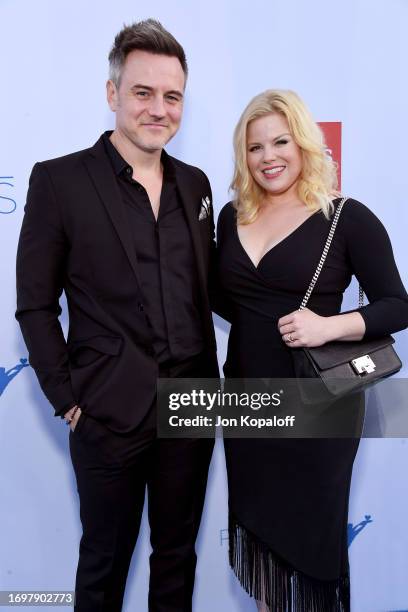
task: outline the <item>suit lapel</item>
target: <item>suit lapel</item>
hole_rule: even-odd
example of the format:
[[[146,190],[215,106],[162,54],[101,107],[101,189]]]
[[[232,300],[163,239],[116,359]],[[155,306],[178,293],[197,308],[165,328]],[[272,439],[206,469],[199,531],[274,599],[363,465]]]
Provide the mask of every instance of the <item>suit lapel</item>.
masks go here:
[[[204,265],[202,249],[202,242],[201,238],[198,218],[199,210],[195,203],[195,199],[199,200],[199,194],[194,192],[191,188],[191,183],[184,180],[178,168],[177,169],[176,176],[177,186],[191,236],[195,255],[200,284],[206,292],[206,285]]]
[[[126,216],[120,193],[111,164],[106,153],[102,138],[100,138],[91,150],[85,161],[90,176],[97,192],[106,209],[118,235],[120,241],[125,251],[140,289],[141,285],[138,271],[138,264],[129,223]],[[191,236],[200,284],[205,293],[206,290],[206,280],[199,223],[198,219],[199,213],[199,206],[195,203],[200,201],[201,194],[191,189],[191,182],[188,177],[184,177],[179,167],[175,167],[177,186]]]
[[[102,138],[100,138],[90,152],[90,155],[84,160],[87,168],[98,194],[106,209],[118,235],[120,241],[125,251],[140,288],[140,281],[138,273],[138,264],[129,223],[126,216],[120,193],[111,164],[106,153]]]

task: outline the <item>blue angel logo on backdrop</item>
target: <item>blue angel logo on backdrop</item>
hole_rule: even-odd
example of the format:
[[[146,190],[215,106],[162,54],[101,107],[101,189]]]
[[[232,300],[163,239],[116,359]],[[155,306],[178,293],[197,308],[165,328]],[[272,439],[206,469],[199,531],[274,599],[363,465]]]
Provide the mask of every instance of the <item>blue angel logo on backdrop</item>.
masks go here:
[[[15,211],[17,206],[16,201],[12,198],[2,194],[3,190],[7,193],[8,190],[5,190],[4,187],[9,188],[13,188],[14,184],[9,181],[14,178],[11,176],[0,176],[0,214],[10,214]]]
[[[348,523],[348,546],[350,546],[353,541],[358,534],[370,523],[374,521],[371,519],[371,515],[365,515],[365,516],[364,520],[354,526],[352,523]]]
[[[4,367],[0,367],[0,397],[4,391],[13,378],[24,368],[29,366],[27,359],[21,357],[20,363],[8,370],[7,371]]]

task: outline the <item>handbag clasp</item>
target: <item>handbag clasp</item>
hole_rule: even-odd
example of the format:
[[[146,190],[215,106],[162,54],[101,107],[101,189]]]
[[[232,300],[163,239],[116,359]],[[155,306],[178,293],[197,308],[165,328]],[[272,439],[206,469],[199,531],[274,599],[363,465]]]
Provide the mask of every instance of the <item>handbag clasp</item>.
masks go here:
[[[363,376],[370,373],[374,372],[376,368],[375,364],[371,357],[367,353],[367,355],[362,356],[351,361],[351,364],[354,370],[358,375]]]

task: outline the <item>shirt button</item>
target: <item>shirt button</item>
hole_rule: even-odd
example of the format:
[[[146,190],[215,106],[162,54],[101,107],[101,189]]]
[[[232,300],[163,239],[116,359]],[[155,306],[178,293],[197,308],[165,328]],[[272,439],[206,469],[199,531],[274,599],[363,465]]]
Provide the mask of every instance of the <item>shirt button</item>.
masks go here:
[[[128,175],[132,174],[132,168],[128,167],[127,167],[126,171]]]
[[[139,302],[138,303],[138,309],[141,313],[142,312],[144,311],[144,307],[143,303]]]

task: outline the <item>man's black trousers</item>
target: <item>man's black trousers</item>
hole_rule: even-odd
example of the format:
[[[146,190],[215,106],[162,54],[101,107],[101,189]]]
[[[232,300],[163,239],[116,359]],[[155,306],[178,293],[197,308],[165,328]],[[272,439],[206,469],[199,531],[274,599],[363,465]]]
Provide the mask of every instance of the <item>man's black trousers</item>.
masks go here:
[[[116,434],[94,419],[82,413],[74,431],[70,435],[70,450],[78,487],[83,534],[81,539],[76,584],[76,612],[120,612],[130,563],[138,535],[147,485],[152,552],[150,561],[149,612],[191,612],[196,561],[195,542],[201,519],[208,473],[214,441],[206,439],[157,439],[155,407],[140,430],[124,435]],[[195,359],[182,367],[161,369],[161,376],[204,377],[206,372],[201,360]],[[141,607],[134,612],[146,612]]]

